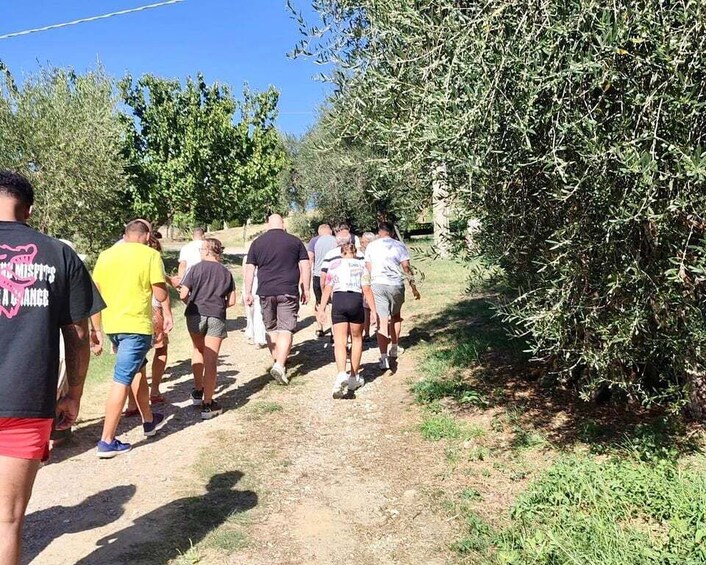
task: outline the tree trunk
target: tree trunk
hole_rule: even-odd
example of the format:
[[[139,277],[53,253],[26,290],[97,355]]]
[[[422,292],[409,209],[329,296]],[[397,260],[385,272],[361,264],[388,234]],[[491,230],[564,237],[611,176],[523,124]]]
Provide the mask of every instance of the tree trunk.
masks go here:
[[[434,229],[434,242],[438,255],[443,258],[448,258],[450,255],[450,223],[449,219],[450,211],[447,178],[447,170],[445,164],[439,164],[435,169],[433,173],[432,192],[433,219]]]
[[[691,416],[698,420],[703,420],[706,415],[706,372],[700,364],[694,364],[687,369],[688,411]]]

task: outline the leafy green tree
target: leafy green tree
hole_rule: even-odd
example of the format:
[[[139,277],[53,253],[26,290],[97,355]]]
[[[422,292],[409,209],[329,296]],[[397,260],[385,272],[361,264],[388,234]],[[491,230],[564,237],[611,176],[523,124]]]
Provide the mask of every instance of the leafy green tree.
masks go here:
[[[36,189],[36,201],[31,222],[37,229],[54,236],[72,240],[82,251],[95,252],[114,241],[130,211],[125,202],[126,190],[121,152],[122,127],[115,113],[116,100],[111,79],[101,69],[81,75],[66,69],[46,68],[26,79],[19,87],[4,66],[0,102],[0,167],[18,170],[30,178]]]
[[[274,124],[278,99],[277,93],[273,88],[259,94],[245,90],[243,101],[236,101],[227,86],[217,84],[207,85],[200,73],[195,80],[189,78],[183,86],[180,82],[147,75],[134,82],[130,76],[120,82],[121,93],[132,114],[123,117],[127,135],[125,149],[134,207],[137,212],[161,223],[172,223],[183,226],[262,216],[279,204],[279,187],[277,179],[285,159]]]
[[[461,216],[481,218],[480,245],[485,254],[502,265],[518,295],[505,310],[509,321],[531,341],[535,356],[556,370],[559,382],[577,384],[587,395],[606,385],[647,402],[688,397],[697,413],[706,405],[706,360],[704,214],[706,199],[703,149],[706,132],[703,86],[706,69],[704,5],[690,0],[603,3],[596,0],[539,1],[530,7],[520,0],[463,1],[442,0],[399,3],[392,0],[314,0],[323,22],[317,30],[302,25],[307,36],[299,50],[334,64],[332,107],[338,136],[357,140],[385,156],[392,171],[417,170],[427,187],[437,166],[446,166],[449,197]]]
[[[338,138],[325,115],[315,127],[303,137],[293,159],[294,175],[293,184],[295,199],[302,208],[315,207],[318,219],[334,222],[346,221],[352,223],[357,230],[372,229],[380,219],[393,220],[403,225],[416,220],[422,210],[428,207],[429,201],[420,201],[414,196],[417,179],[404,172],[395,173],[382,163],[376,152],[362,143],[351,140]]]

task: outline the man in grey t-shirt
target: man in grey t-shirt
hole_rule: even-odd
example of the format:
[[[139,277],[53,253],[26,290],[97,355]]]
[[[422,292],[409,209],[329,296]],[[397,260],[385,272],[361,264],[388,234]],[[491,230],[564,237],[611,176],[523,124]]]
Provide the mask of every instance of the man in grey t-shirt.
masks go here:
[[[319,236],[314,246],[313,253],[310,250],[310,257],[312,264],[312,272],[313,288],[317,309],[321,301],[322,291],[321,278],[321,270],[325,256],[332,249],[337,248],[337,239],[332,234],[331,226],[325,225],[320,227]],[[323,336],[324,332],[323,325],[317,320],[317,328],[316,333],[317,337]]]

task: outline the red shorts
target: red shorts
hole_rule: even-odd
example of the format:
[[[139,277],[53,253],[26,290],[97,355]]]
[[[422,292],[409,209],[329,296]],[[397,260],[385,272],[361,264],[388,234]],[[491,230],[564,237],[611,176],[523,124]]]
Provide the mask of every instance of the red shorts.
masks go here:
[[[34,418],[0,417],[0,456],[47,461],[49,454],[49,441],[54,419],[50,418]]]

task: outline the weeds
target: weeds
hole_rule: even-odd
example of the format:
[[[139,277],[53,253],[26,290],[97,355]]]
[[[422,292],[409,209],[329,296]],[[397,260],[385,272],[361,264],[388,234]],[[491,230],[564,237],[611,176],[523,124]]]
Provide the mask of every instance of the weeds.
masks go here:
[[[489,308],[478,300],[450,306],[438,319],[444,328],[424,348],[420,366],[423,379],[413,387],[417,402],[426,406],[427,415],[419,430],[430,441],[443,441],[450,480],[464,474],[480,477],[481,485],[491,485],[497,478],[508,489],[508,481],[517,488],[512,495],[529,485],[510,507],[484,508],[490,500],[473,487],[455,489],[448,499],[448,510],[464,524],[464,535],[451,547],[470,562],[509,565],[561,565],[565,564],[626,565],[694,565],[706,562],[706,462],[702,456],[682,458],[698,451],[699,445],[676,420],[660,419],[629,426],[603,421],[599,410],[592,419],[559,404],[560,398],[552,398],[552,408],[537,415],[537,406],[528,395],[519,396],[501,380],[483,380],[497,358],[504,363],[513,347],[493,322]],[[552,425],[557,414],[572,415],[562,435],[554,435]],[[579,441],[589,448],[572,452],[569,442]],[[463,418],[482,418],[484,427],[474,426]],[[490,422],[480,412],[492,407]],[[490,517],[488,522],[479,513],[481,504]],[[461,410],[465,405],[476,408],[474,414]],[[483,436],[479,445],[466,439]],[[537,457],[537,449],[547,452]]]
[[[421,433],[424,438],[431,441],[438,441],[444,439],[456,439],[461,437],[462,433],[461,426],[457,423],[456,419],[451,416],[450,415],[433,415],[425,419],[420,426]]]
[[[420,380],[414,387],[414,391],[417,401],[422,404],[428,404],[442,399],[449,398],[461,405],[483,408],[487,406],[488,402],[483,394],[474,388],[468,383],[459,378],[450,379],[442,378]]]
[[[263,415],[282,411],[284,407],[280,404],[275,402],[260,401],[252,403],[250,410],[253,415]]]
[[[706,476],[689,468],[681,469],[670,461],[662,460],[654,464],[614,457],[608,460],[598,460],[591,457],[568,456],[556,464],[519,499],[512,510],[513,525],[496,539],[499,561],[506,564],[594,563],[603,565],[644,564],[706,563]]]

